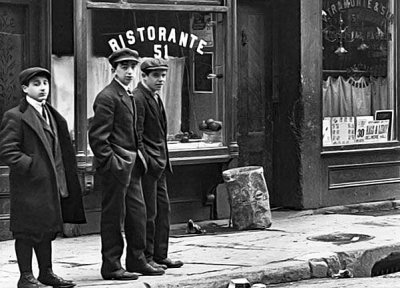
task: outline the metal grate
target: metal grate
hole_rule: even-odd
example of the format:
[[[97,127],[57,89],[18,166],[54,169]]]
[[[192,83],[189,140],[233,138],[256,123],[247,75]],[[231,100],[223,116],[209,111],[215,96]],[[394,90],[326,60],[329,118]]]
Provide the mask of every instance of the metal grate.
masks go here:
[[[374,277],[388,274],[398,272],[400,271],[400,252],[394,252],[390,254],[385,258],[375,263],[371,271],[371,277]]]

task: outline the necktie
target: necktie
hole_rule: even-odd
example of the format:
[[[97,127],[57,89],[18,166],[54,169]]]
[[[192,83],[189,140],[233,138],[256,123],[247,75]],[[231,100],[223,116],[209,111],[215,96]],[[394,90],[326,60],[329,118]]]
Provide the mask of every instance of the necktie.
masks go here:
[[[163,105],[160,95],[156,93],[155,96],[156,101],[161,112],[162,110],[163,112]]]
[[[46,114],[45,104],[42,104],[42,115],[44,119],[48,124],[49,122],[48,121],[47,112]]]

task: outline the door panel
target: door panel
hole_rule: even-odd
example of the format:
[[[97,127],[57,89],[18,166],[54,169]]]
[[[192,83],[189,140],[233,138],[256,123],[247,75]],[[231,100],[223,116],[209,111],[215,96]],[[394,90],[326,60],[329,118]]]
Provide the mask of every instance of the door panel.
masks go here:
[[[270,46],[271,44],[268,38],[267,28],[269,24],[270,18],[267,14],[269,1],[239,1],[238,14],[238,28],[239,76],[238,117],[239,166],[255,165],[264,167],[265,176],[270,194],[271,194],[273,186],[272,179],[272,126],[270,109],[271,105],[270,70],[269,62],[271,61]]]
[[[28,46],[26,42],[27,20],[25,16],[27,11],[26,7],[19,5],[13,5],[2,3],[0,3],[0,75],[0,117],[2,117],[5,111],[17,105],[21,95],[20,87],[17,76],[22,69],[24,62],[24,57],[26,54],[24,47]]]

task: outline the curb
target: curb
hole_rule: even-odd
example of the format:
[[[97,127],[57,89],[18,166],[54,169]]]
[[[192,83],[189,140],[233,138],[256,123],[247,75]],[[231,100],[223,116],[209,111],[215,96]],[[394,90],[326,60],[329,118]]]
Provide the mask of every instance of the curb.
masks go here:
[[[384,201],[372,202],[353,204],[327,207],[323,208],[315,209],[312,214],[318,215],[318,214],[351,213],[373,212],[374,211],[388,211],[393,210],[400,209],[400,200],[388,200]]]

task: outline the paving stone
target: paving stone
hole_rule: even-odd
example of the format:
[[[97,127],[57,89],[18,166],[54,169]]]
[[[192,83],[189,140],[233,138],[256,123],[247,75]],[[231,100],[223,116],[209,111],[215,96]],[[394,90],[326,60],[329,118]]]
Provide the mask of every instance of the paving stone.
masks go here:
[[[323,261],[318,261],[312,260],[308,263],[310,264],[311,276],[313,278],[323,278],[328,276],[328,267],[327,263]]]

